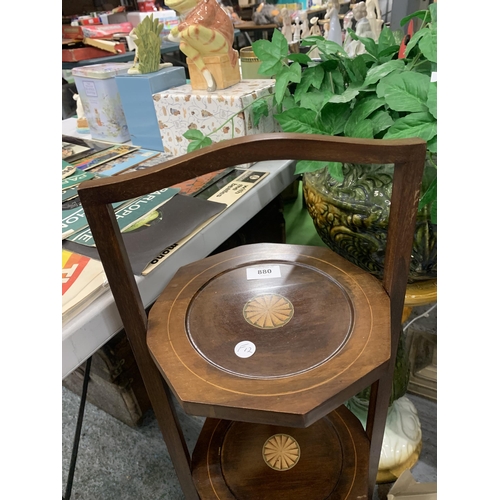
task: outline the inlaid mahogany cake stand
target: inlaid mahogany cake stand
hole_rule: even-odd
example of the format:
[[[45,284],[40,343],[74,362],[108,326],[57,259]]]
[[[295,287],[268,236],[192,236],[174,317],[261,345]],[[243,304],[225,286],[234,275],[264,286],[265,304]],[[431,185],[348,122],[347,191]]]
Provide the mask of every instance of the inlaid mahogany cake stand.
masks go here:
[[[392,384],[426,146],[420,139],[388,141],[367,140],[299,134],[265,134],[224,141],[151,168],[120,177],[86,182],[80,186],[79,194],[125,328],[185,496],[189,499],[251,500],[284,499],[370,499],[373,495]],[[267,243],[241,246],[181,267],[156,301],[147,318],[111,203],[134,198],[208,172],[237,164],[279,159],[396,164],[383,278],[382,282],[327,248]],[[188,451],[171,397],[175,396],[186,413],[207,417],[191,457]],[[344,402],[370,385],[371,389],[366,431],[356,417],[344,406]]]

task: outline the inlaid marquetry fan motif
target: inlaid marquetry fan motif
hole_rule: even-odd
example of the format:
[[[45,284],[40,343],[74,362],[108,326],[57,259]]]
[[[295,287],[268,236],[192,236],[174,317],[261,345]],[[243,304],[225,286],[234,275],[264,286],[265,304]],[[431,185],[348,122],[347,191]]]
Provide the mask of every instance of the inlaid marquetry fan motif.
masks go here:
[[[262,453],[264,460],[268,466],[275,470],[281,471],[285,471],[290,469],[298,463],[300,456],[300,448],[297,441],[292,437],[286,434],[276,434],[269,438],[265,443],[263,447]]]
[[[271,329],[283,326],[288,323],[293,316],[294,311],[292,303],[284,297],[278,294],[266,294],[255,297],[246,303],[243,310],[244,317],[247,322],[256,327],[263,329]]]

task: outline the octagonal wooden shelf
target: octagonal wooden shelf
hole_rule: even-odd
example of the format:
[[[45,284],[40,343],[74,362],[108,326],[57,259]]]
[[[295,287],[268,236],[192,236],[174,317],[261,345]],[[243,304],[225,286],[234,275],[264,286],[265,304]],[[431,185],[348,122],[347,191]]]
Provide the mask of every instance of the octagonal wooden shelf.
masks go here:
[[[349,498],[366,499],[366,487],[368,467],[368,440],[360,423],[354,415],[342,405],[306,429],[294,429],[281,426],[207,419],[193,453],[192,468],[200,499],[239,500],[272,500],[302,498],[313,500],[335,499],[342,500]]]
[[[332,411],[367,385],[363,379],[390,359],[389,298],[379,281],[326,248],[278,244],[259,244],[236,248],[180,268],[149,313],[147,342],[153,359],[187,413],[209,417],[300,428],[309,426]],[[373,309],[379,311],[376,317],[372,314]]]

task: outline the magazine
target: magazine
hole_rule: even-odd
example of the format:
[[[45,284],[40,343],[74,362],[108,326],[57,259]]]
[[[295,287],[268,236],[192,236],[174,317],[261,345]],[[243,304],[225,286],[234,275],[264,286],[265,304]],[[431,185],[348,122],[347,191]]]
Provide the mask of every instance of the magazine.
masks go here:
[[[62,180],[62,190],[66,190],[78,186],[82,181],[89,180],[95,177],[95,174],[88,172],[79,172],[79,171],[73,175],[67,177]],[[76,171],[76,166],[75,169]]]
[[[98,141],[73,137],[62,134],[62,159],[72,163],[90,155],[110,148],[116,144],[101,141]]]
[[[122,232],[147,224],[151,224],[158,215],[158,208],[169,200],[180,191],[178,189],[170,188],[165,188],[139,198],[123,203],[115,211],[118,224]],[[90,228],[86,227],[79,231],[70,235],[67,239],[78,244],[89,246],[95,246],[95,244]]]
[[[86,157],[80,161],[72,164],[80,171],[85,171],[109,161],[137,150],[140,148],[136,146],[124,145],[115,145],[105,150],[98,152]]]
[[[64,160],[62,160],[62,178],[63,180],[68,177],[74,174],[75,170],[76,172],[76,167]]]
[[[102,265],[100,261],[63,249],[62,250],[62,316],[63,324],[68,321],[86,307],[91,302],[107,290],[107,282],[105,273]]]
[[[216,214],[198,226],[195,230],[168,246],[146,265],[142,271],[142,275],[147,275],[165,260],[169,256],[178,250],[196,234],[209,224],[224,211],[238,200],[264,178],[269,175],[269,172],[261,172],[250,170],[237,168],[224,178],[219,181],[221,184],[226,183],[222,188],[217,183],[201,191],[195,199],[204,199],[211,202],[221,203],[225,205],[225,209]]]
[[[198,227],[216,214],[224,210],[226,206],[222,203],[209,201],[179,194],[176,195],[148,214],[146,218],[122,231],[124,244],[128,254],[134,274],[140,275],[152,258],[168,247],[192,233]],[[84,231],[64,242],[64,248],[94,258],[99,258],[96,247],[85,244],[84,238],[91,238],[90,232]]]
[[[91,169],[91,172],[99,175],[99,177],[108,177],[114,175],[138,165],[145,161],[154,157],[160,154],[161,152],[144,149],[140,149],[138,150],[120,157],[114,160],[109,161],[96,167]]]

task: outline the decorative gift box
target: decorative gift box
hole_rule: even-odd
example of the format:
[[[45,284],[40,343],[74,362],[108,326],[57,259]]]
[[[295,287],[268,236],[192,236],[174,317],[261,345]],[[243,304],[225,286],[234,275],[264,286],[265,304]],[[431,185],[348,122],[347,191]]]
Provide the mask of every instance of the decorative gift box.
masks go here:
[[[179,66],[171,66],[159,70],[153,73],[133,75],[125,74],[115,76],[132,144],[144,148],[162,152],[164,151],[153,101],[153,94],[164,91],[172,87],[176,87],[186,83],[186,73],[184,68]]]
[[[210,137],[213,142],[258,133],[278,132],[279,126],[271,114],[272,98],[267,99],[269,113],[267,117],[262,116],[258,126],[254,126],[251,110],[251,103],[263,96],[271,96],[274,92],[275,80],[266,79],[244,80],[228,88],[211,92],[204,90],[193,90],[190,84],[183,85],[153,95],[154,104],[164,151],[176,157],[186,153],[189,142],[182,134],[194,128],[206,135],[216,130]]]

